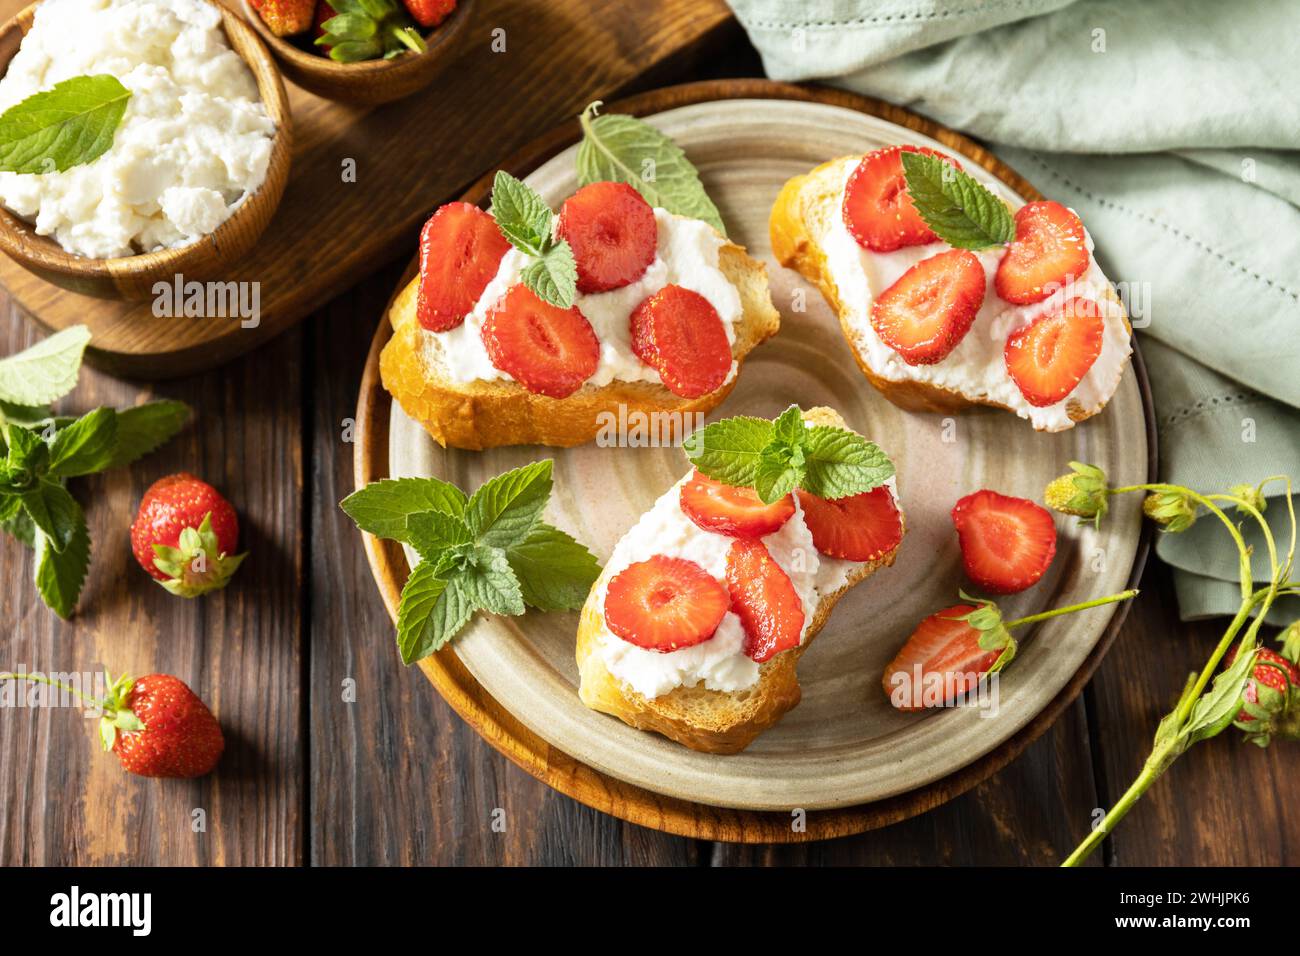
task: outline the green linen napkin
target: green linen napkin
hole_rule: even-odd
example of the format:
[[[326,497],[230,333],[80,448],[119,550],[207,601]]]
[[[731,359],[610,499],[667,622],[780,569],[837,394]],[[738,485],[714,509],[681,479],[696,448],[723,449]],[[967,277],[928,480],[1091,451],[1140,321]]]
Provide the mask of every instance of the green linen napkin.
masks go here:
[[[729,0],[775,80],[820,80],[903,105],[983,140],[1045,194],[1077,209],[1096,242],[1098,259],[1126,299],[1151,373],[1164,480],[1212,492],[1275,474],[1300,475],[1300,95],[1300,5],[1291,0],[1224,3],[1213,0],[890,0]],[[1185,619],[1235,613],[1239,605],[1236,552],[1210,515],[1186,533],[1160,536],[1156,552],[1173,567],[1180,612]],[[1290,540],[1285,506],[1275,497],[1267,514],[1276,537]],[[1300,616],[1300,601],[1278,606],[1270,617],[1283,624]],[[1257,576],[1268,567],[1261,546],[1254,555]]]

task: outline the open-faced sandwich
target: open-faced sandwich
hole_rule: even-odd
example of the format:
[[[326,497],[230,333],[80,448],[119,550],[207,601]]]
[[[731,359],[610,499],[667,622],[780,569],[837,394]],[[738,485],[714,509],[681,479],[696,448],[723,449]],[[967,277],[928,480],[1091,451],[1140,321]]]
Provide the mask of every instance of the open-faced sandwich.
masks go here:
[[[727,418],[693,434],[684,446],[696,469],[667,491],[619,542],[582,608],[577,643],[581,700],[589,707],[618,717],[635,728],[656,731],[696,751],[738,753],[800,701],[796,664],[844,592],[882,567],[892,564],[905,531],[891,462],[876,446],[848,429],[836,411],[821,407],[803,413],[793,406],[775,420]]]
[[[787,182],[771,210],[770,231],[775,258],[816,284],[835,311],[862,372],[880,392],[899,407],[921,411],[956,411],[971,405],[997,406],[1014,412],[1041,431],[1061,431],[1099,412],[1116,390],[1131,352],[1129,324],[1122,304],[1092,254],[1092,242],[1076,213],[1054,201],[1032,202],[1015,210],[963,171],[955,159],[925,147],[895,145],[866,155],[837,158]]]
[[[402,407],[442,445],[471,449],[525,443],[570,446],[590,441],[615,417],[668,415],[678,422],[713,409],[733,387],[741,364],[751,349],[777,332],[780,318],[771,302],[764,266],[718,231],[721,222],[679,149],[674,172],[689,171],[692,201],[676,205],[709,217],[680,214],[646,200],[666,197],[646,181],[592,180],[590,164],[578,164],[585,184],[565,200],[557,217],[534,190],[505,172],[496,174],[490,214],[465,202],[443,205],[426,224],[420,237],[419,274],[395,299],[389,313],[394,335],[381,355],[382,382]],[[599,117],[639,126],[675,149],[667,139],[629,116]]]

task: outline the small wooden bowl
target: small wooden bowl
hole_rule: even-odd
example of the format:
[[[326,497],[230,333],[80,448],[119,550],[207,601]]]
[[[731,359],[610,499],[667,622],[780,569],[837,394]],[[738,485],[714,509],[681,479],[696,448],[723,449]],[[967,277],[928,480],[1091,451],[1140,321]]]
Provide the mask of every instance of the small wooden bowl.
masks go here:
[[[32,226],[0,206],[0,250],[41,278],[71,291],[103,298],[140,299],[152,297],[154,284],[160,281],[172,282],[179,273],[189,280],[203,281],[220,275],[226,266],[242,257],[259,238],[277,208],[286,185],[292,149],[292,124],[287,95],[272,56],[240,17],[218,4],[228,42],[252,70],[261,98],[276,128],[265,181],[213,232],[186,246],[124,257],[101,259],[81,257],[65,251],[53,238],[37,235]],[[31,4],[0,27],[0,76],[4,73],[32,24],[36,4]]]
[[[288,39],[275,36],[247,1],[243,0],[244,15],[274,54],[283,74],[303,89],[327,99],[358,105],[376,105],[401,99],[428,85],[449,61],[449,53],[471,17],[473,0],[460,0],[452,14],[424,36],[428,48],[422,53],[407,53],[390,60],[373,60],[354,63],[339,63],[320,53],[304,50]]]

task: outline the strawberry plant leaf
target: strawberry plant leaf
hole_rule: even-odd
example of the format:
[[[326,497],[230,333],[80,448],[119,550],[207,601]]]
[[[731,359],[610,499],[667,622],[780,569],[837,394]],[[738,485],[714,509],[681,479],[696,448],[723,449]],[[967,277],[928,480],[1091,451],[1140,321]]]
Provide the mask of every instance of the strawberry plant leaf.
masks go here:
[[[1194,703],[1182,732],[1187,738],[1187,746],[1216,735],[1228,727],[1240,709],[1247,680],[1252,671],[1257,651],[1253,647],[1238,653],[1232,664],[1215,678],[1209,689]]]
[[[56,84],[48,90],[33,94],[0,114],[0,170],[26,174],[45,174],[92,162],[110,149],[132,93],[116,77],[107,74],[72,77]]]
[[[159,400],[117,411],[116,418],[116,440],[112,457],[106,468],[111,469],[126,466],[158,448],[177,434],[184,426],[189,417],[190,407],[183,402],[172,400]]]
[[[813,495],[831,500],[868,492],[881,485],[895,474],[894,465],[879,447],[856,434],[845,429],[823,426],[816,426],[807,430],[804,448],[805,472],[801,486]]]
[[[752,417],[738,416],[713,423],[687,437],[682,446],[689,460],[701,473],[730,485],[753,487],[763,451],[773,442],[774,428],[772,421]]]
[[[410,515],[425,511],[439,511],[456,516],[463,516],[468,498],[456,485],[433,478],[400,478],[373,482],[343,499],[339,505],[360,529],[378,537],[408,543],[408,519]]]
[[[84,582],[90,559],[91,547],[87,528],[83,519],[75,528],[66,546],[60,551],[54,548],[51,541],[39,529],[35,533],[36,564],[35,583],[45,604],[61,617],[67,619],[72,615]]]
[[[559,610],[576,610],[581,608],[600,573],[600,564],[588,549],[565,532],[539,521],[524,540],[509,549],[505,554],[520,586],[523,599],[527,605],[544,611]]]
[[[903,151],[901,157],[909,195],[920,216],[939,238],[957,248],[980,249],[1006,244],[1015,237],[1014,221],[1006,204],[971,176],[942,159],[919,152]]]
[[[113,459],[117,435],[117,417],[114,409],[101,407],[76,420],[56,434],[50,445],[48,474],[53,477],[71,477],[95,473],[107,467]]]
[[[507,548],[525,539],[542,514],[552,489],[552,460],[545,459],[504,473],[485,482],[470,499],[466,511],[466,522],[477,543],[496,547]]]

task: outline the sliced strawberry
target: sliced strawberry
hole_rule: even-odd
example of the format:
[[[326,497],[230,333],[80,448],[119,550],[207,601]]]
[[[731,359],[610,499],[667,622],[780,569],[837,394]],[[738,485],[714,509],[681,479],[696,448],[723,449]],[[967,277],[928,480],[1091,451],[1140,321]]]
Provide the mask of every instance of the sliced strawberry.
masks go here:
[[[995,274],[995,288],[998,295],[1006,301],[1017,304],[1029,304],[1042,301],[1054,291],[1083,276],[1088,269],[1090,261],[1083,224],[1073,211],[1056,202],[1045,201],[1026,204],[1015,214],[1015,238],[1008,246]]]
[[[922,153],[939,158],[960,168],[960,164],[948,157],[926,147],[906,145],[885,148],[867,154],[850,176],[846,184],[842,207],[842,215],[847,228],[861,246],[869,250],[880,252],[894,251],[902,247],[935,242],[937,238],[917,212],[907,190],[901,155],[905,151]]]
[[[946,358],[965,336],[973,323],[983,301],[986,283],[983,268],[977,257],[967,250],[951,249],[923,260],[913,266],[879,296],[872,306],[871,323],[878,336],[910,365],[934,364]]]
[[[685,559],[656,555],[650,559],[632,564],[616,575],[608,585],[604,610],[606,624],[612,633],[639,647],[665,653],[702,643],[712,637],[728,609],[729,597],[727,589],[697,564]]]
[[[989,490],[981,490],[958,500],[951,513],[959,538],[966,573],[971,580],[984,589],[1001,594],[1019,592],[1035,584],[1049,567],[1056,551],[1056,528],[1050,512],[1030,500],[1003,495]]]
[[[1004,349],[1004,358],[1008,372],[1030,404],[1040,407],[1053,405],[1068,396],[1078,385],[1101,353],[1104,333],[1104,323],[1096,302],[1075,297],[1062,304],[1060,308],[1015,331],[1009,336]]]
[[[564,398],[577,391],[596,370],[600,354],[599,342],[588,320],[576,307],[562,309],[544,302],[521,283],[511,288],[489,311],[482,326],[481,335],[488,355],[494,367],[511,375],[529,391],[555,398]]]
[[[894,706],[901,711],[917,711],[929,706],[948,706],[979,684],[981,678],[1002,654],[1003,650],[986,651],[979,646],[980,632],[967,622],[953,619],[976,611],[973,605],[959,604],[940,611],[924,619],[885,669],[882,685]],[[926,699],[937,691],[936,685],[941,688],[939,699]]]
[[[657,245],[657,225],[652,208],[635,188],[625,183],[595,182],[583,187],[566,200],[561,209],[557,232],[572,248],[577,268],[577,289],[583,293],[599,293],[626,286],[641,277],[654,259]]]
[[[668,285],[643,301],[633,312],[630,319],[632,349],[639,358],[659,372],[665,386],[676,395],[689,399],[713,392],[725,382],[732,365],[731,348],[724,325],[711,303],[702,295],[677,285]]]
[[[793,516],[795,508],[792,495],[787,495],[771,504],[765,504],[753,489],[728,485],[704,475],[697,470],[681,487],[679,498],[681,509],[695,524],[704,530],[735,537],[758,538],[775,532]]]
[[[883,485],[868,492],[834,500],[823,499],[798,489],[799,499],[805,521],[818,551],[829,557],[855,561],[872,561],[894,550],[902,540],[903,532],[902,519],[889,487]]]
[[[740,538],[732,544],[727,556],[727,584],[731,600],[731,609],[738,615],[746,634],[745,653],[756,662],[762,663],[782,651],[798,646],[801,640],[805,616],[801,601],[788,576],[772,557],[760,540]]]
[[[501,234],[493,218],[478,207],[462,202],[453,202],[440,207],[423,227],[419,241],[420,277],[417,299],[417,318],[422,327],[431,331],[447,331],[460,325],[496,274],[502,258],[511,246]]]

